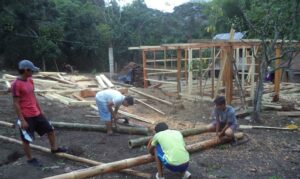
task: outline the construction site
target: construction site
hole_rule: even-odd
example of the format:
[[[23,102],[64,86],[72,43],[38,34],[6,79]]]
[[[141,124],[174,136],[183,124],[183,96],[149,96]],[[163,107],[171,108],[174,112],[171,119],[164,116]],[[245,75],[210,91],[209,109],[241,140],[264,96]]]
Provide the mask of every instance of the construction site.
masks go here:
[[[251,114],[253,109],[252,102],[256,92],[256,84],[259,73],[259,62],[255,57],[260,49],[260,40],[248,40],[239,41],[204,41],[180,44],[165,44],[154,46],[145,46],[129,47],[128,50],[137,52],[142,55],[139,67],[136,73],[130,73],[132,80],[128,85],[117,80],[118,73],[82,74],[76,74],[56,72],[40,72],[33,75],[33,79],[35,86],[35,92],[44,113],[54,127],[58,143],[68,149],[68,153],[51,154],[47,140],[43,137],[37,136],[31,147],[35,156],[44,162],[42,168],[32,170],[31,166],[26,165],[26,159],[23,152],[16,121],[17,117],[15,113],[10,92],[11,84],[17,77],[17,72],[2,72],[0,82],[1,93],[0,98],[0,157],[0,178],[145,178],[155,178],[156,169],[153,156],[148,153],[146,146],[148,142],[154,134],[154,126],[161,121],[167,123],[171,129],[179,130],[185,138],[186,147],[190,154],[189,170],[194,178],[266,178],[271,179],[300,178],[300,136],[298,128],[300,124],[300,85],[297,81],[297,76],[284,76],[285,72],[280,70],[275,71],[273,82],[265,82],[262,97],[262,107],[261,118],[264,123],[256,124],[253,120]],[[214,108],[213,99],[221,95],[225,96],[228,105],[234,106],[239,127],[236,133],[237,145],[231,145],[229,141],[222,143],[216,139],[215,134],[207,132],[206,127],[212,120],[211,113]],[[106,127],[99,119],[95,98],[96,93],[107,89],[115,89],[126,95],[131,95],[134,99],[134,105],[127,108],[121,107],[118,112],[120,118],[113,129],[118,135],[109,137],[106,133]],[[165,178],[179,178],[181,177],[165,169]],[[129,65],[130,71],[135,72],[134,68]],[[280,48],[275,52],[280,57]],[[275,62],[280,64],[280,59]]]

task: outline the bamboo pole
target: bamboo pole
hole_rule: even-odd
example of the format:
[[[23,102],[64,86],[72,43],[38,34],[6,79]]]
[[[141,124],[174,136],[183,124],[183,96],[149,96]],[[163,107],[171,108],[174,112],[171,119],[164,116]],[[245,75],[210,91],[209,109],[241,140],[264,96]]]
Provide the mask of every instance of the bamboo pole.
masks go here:
[[[145,50],[142,51],[143,63],[143,70],[144,84],[144,88],[148,88],[148,81],[146,79],[148,78],[147,73],[147,61],[146,54]]]
[[[109,163],[102,165],[97,166],[84,169],[78,170],[63,174],[45,178],[46,179],[78,179],[91,177],[107,173],[115,172],[123,169],[141,165],[149,163],[154,162],[154,158],[152,155],[148,154],[144,155],[133,158],[126,159]],[[221,144],[225,143],[229,141],[230,140],[226,139],[221,140],[217,138],[213,138],[213,139],[208,140],[189,145],[185,148],[191,153],[198,151],[207,149],[215,146]],[[243,135],[242,133],[236,133],[235,136],[237,140],[242,139]]]
[[[100,76],[95,76],[96,79],[98,83],[99,87],[104,88],[104,89],[107,88],[106,84],[105,84]]]
[[[163,100],[154,96],[147,94],[137,90],[138,89],[133,88],[129,88],[129,90],[139,94],[146,97],[156,100],[168,105],[172,106],[174,104],[168,101]]]
[[[0,121],[0,126],[12,128],[13,128],[16,126],[12,123],[7,122],[3,121]]]
[[[95,125],[85,124],[75,123],[57,122],[51,122],[51,123],[55,128],[70,129],[84,130],[93,131],[107,132],[107,130],[106,125]],[[148,135],[149,131],[149,129],[148,128],[136,127],[118,126],[117,128],[113,127],[113,131],[121,133],[131,134],[142,135]]]
[[[182,57],[181,50],[179,47],[177,50],[177,91],[179,96],[179,93],[181,93],[181,59]]]
[[[137,147],[143,145],[147,145],[148,141],[154,136],[148,136],[146,137],[142,137],[134,139],[130,139],[128,142],[128,144],[129,148],[132,148]],[[200,127],[191,129],[187,129],[183,130],[180,131],[184,137],[195,135],[196,135],[207,132],[208,129],[207,126],[202,126]]]
[[[97,166],[105,164],[100,162],[88,159],[65,153],[55,153],[57,154],[52,154],[60,157],[65,158],[70,160],[88,164]],[[151,174],[141,172],[129,169],[127,169],[120,171],[128,174],[133,175],[145,178],[151,178]],[[13,143],[17,144],[22,145],[22,142],[16,139],[11,138],[0,135],[0,140],[7,142]],[[51,150],[47,148],[41,146],[30,144],[30,147],[33,149],[47,153],[51,153]]]
[[[114,86],[110,80],[103,74],[100,74],[100,77],[106,85],[107,86],[110,88],[113,88]]]

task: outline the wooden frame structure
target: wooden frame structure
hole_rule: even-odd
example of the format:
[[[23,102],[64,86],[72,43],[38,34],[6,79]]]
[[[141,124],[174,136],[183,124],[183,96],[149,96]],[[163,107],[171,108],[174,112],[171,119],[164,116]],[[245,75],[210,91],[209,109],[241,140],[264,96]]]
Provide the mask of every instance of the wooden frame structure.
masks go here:
[[[164,84],[162,88],[166,88],[170,91],[176,92],[183,97],[208,99],[210,100],[216,96],[221,94],[225,95],[228,103],[231,104],[232,100],[237,98],[254,97],[256,80],[259,73],[259,60],[255,60],[255,56],[259,51],[261,41],[253,39],[247,39],[243,40],[217,41],[205,40],[201,40],[197,43],[167,44],[163,44],[159,46],[149,46],[129,47],[129,50],[139,50],[142,52],[144,81],[144,87],[147,88],[149,83],[159,83]],[[279,94],[280,84],[280,74],[276,70],[275,79],[275,92]],[[196,62],[200,63],[201,69],[195,69],[194,67]],[[280,49],[278,47],[276,51],[277,56],[280,56]],[[278,59],[276,64],[281,62]]]

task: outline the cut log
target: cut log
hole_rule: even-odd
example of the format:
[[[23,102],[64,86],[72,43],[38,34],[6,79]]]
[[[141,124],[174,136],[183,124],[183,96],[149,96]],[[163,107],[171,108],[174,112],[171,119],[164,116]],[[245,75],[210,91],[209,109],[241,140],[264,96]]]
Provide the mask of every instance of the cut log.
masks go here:
[[[101,74],[100,75],[101,79],[103,80],[107,87],[108,86],[109,88],[113,88],[114,86],[112,83],[105,75]]]
[[[65,158],[70,160],[79,162],[87,164],[99,166],[105,164],[103,163],[81,157],[80,157],[65,153],[57,153],[53,155],[55,155],[59,157]],[[151,178],[151,174],[141,172],[129,169],[124,170],[120,171],[123,172],[127,174],[133,175],[145,178]],[[13,143],[17,144],[22,145],[22,142],[18,140],[0,135],[0,140],[7,142]],[[51,150],[47,148],[41,146],[30,144],[30,147],[33,149],[47,153],[51,153]]]
[[[95,77],[99,85],[99,87],[103,88],[104,89],[108,88],[107,87],[103,81],[100,76],[97,76]]]
[[[106,125],[95,125],[85,124],[75,123],[57,122],[51,122],[52,125],[56,128],[66,129],[85,130],[92,131],[107,132],[107,130]],[[130,134],[141,135],[148,135],[149,131],[149,129],[148,128],[138,127],[134,127],[120,126],[116,127],[118,128],[113,127],[113,131],[120,133]]]
[[[300,116],[300,111],[287,111],[285,112],[281,111],[279,112],[278,110],[277,115],[280,116],[290,116],[295,117]]]
[[[168,105],[173,106],[173,103],[169,102],[170,101],[163,100],[154,96],[147,94],[137,90],[138,89],[133,88],[129,88],[129,90],[139,94],[146,97],[156,100]]]
[[[149,163],[154,162],[154,158],[152,155],[148,154],[149,155],[143,155],[138,157],[126,159],[109,163],[88,168],[74,171],[64,174],[54,176],[45,178],[46,179],[78,179],[91,177],[99,175],[106,173],[109,173],[119,171],[123,169],[129,168]],[[190,145],[189,144],[186,148],[190,153],[198,151],[203,150],[228,142],[228,140],[221,140],[217,138],[212,139]],[[243,134],[241,133],[236,133],[235,136],[237,140],[238,140],[243,138]]]
[[[47,78],[58,81],[59,82],[63,83],[77,86],[77,84],[73,82],[66,80],[53,76],[46,76],[46,78]]]
[[[191,129],[187,129],[183,130],[180,131],[184,137],[195,135],[201,134],[207,132],[208,129],[207,126],[203,126],[195,128]],[[148,137],[143,137],[134,139],[130,139],[128,142],[129,148],[132,148],[144,145],[147,145],[148,141],[154,136],[146,136]]]
[[[165,113],[160,110],[159,110],[148,104],[138,99],[136,99],[134,100],[142,104],[155,111],[159,113],[160,114],[165,115]]]
[[[0,121],[0,126],[12,128],[13,128],[16,126],[12,123],[7,122],[3,121]]]
[[[118,110],[118,114],[119,113],[130,118],[131,118],[144,122],[152,124],[156,123],[155,122],[151,120],[145,118],[132,114],[129,113],[121,110]],[[94,105],[90,105],[92,108],[98,111],[98,108]]]

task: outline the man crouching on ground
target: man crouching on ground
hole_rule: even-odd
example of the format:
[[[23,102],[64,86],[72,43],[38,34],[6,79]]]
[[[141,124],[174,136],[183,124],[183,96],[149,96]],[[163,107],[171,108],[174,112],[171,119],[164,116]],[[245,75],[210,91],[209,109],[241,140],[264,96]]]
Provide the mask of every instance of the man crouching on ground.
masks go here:
[[[111,89],[107,89],[99,92],[96,95],[96,102],[98,109],[101,122],[102,121],[104,121],[107,127],[107,132],[108,136],[113,134],[112,125],[112,119],[116,124],[117,118],[117,114],[118,110],[121,105],[127,107],[134,104],[134,102],[133,97],[129,96],[125,96],[120,93],[119,91]],[[113,107],[115,108],[113,111]]]
[[[212,113],[212,117],[213,121],[212,123],[208,125],[208,131],[211,132],[216,132],[216,136],[220,139],[223,137],[230,139],[234,142],[235,142],[234,137],[234,132],[236,131],[237,127],[237,122],[234,109],[232,106],[226,105],[226,101],[224,96],[217,96],[214,101],[215,107]]]
[[[156,174],[156,179],[164,179],[163,171],[162,167],[164,166],[173,172],[177,172],[181,173],[183,179],[191,178],[191,173],[187,171],[189,164],[189,154],[185,147],[185,143],[182,135],[180,131],[172,130],[168,129],[168,125],[165,123],[158,123],[155,127],[155,131],[156,133],[153,138],[149,142],[147,147],[150,154],[155,155],[155,159],[158,172]]]
[[[36,159],[32,157],[29,143],[31,142],[34,137],[35,130],[40,136],[47,134],[51,148],[51,153],[66,152],[66,149],[58,147],[57,148],[55,136],[54,129],[49,122],[45,117],[40,107],[34,92],[34,85],[33,81],[31,77],[33,73],[38,71],[38,68],[34,66],[32,62],[28,60],[23,60],[18,63],[19,76],[12,84],[12,89],[11,89],[13,97],[13,104],[18,117],[20,121],[20,132],[24,151],[26,156],[28,160],[28,164],[35,166],[42,166],[40,162]],[[26,133],[22,132],[26,130]],[[28,135],[30,136],[28,141]]]

